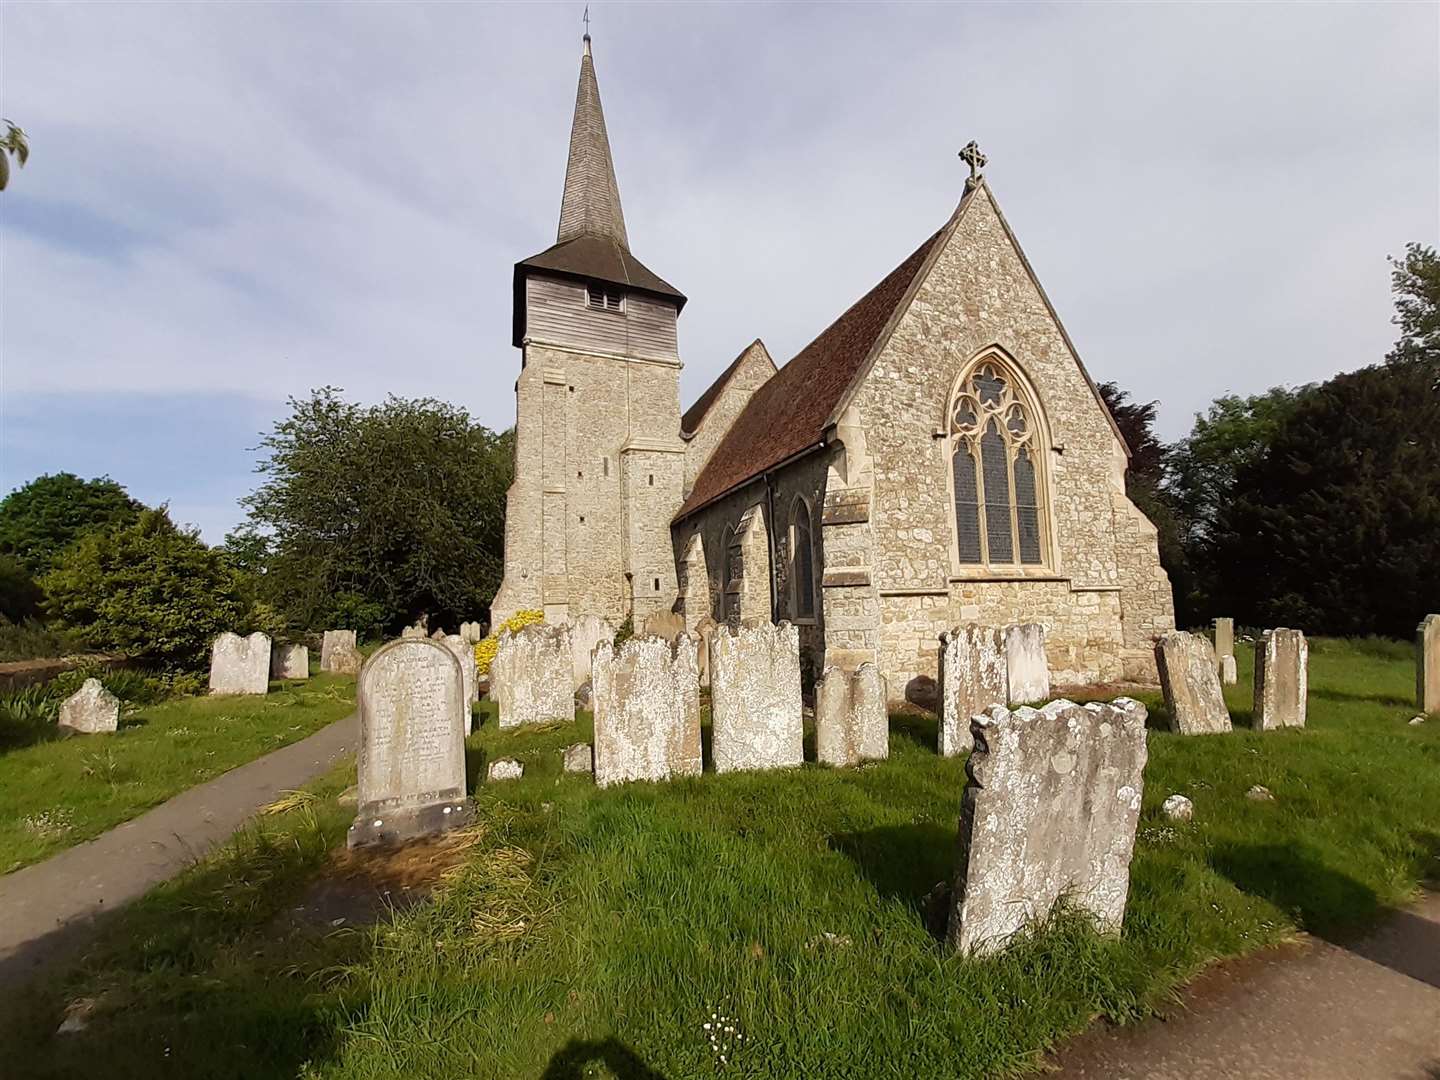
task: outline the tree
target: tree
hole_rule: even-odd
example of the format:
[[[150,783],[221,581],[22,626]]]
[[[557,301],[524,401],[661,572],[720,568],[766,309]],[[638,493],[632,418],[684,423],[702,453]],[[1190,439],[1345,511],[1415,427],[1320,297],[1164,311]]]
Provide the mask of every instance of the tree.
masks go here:
[[[79,538],[93,531],[133,522],[145,507],[130,497],[122,486],[105,476],[87,481],[69,473],[40,476],[0,500],[0,555],[11,555],[36,578],[48,571],[62,551]]]
[[[150,659],[169,668],[199,669],[207,662],[209,645],[215,635],[225,630],[246,631],[248,614],[236,574],[222,554],[204,545],[196,531],[178,528],[163,508],[142,511],[132,523],[85,535],[62,554],[51,571],[41,579],[48,612],[89,647]]]
[[[1392,259],[1392,291],[1395,297],[1396,314],[1393,320],[1400,329],[1400,336],[1387,358],[1392,363],[1417,362],[1440,365],[1440,258],[1433,247],[1410,243],[1403,259]]]
[[[497,434],[472,421],[466,411],[437,401],[390,398],[379,406],[363,407],[343,401],[338,390],[324,387],[305,400],[290,399],[290,413],[260,443],[268,455],[258,468],[265,482],[245,500],[250,531],[268,538],[270,550],[263,577],[263,595],[296,626],[308,628],[342,624],[363,631],[394,631],[424,612],[448,621],[476,617],[487,608],[502,578],[505,495],[513,470],[511,433]]]
[[[0,138],[0,190],[4,190],[8,184],[9,176],[9,156],[13,154],[18,165],[23,168],[29,157],[29,148],[27,136],[22,129],[6,119],[1,121],[7,128],[6,134]]]

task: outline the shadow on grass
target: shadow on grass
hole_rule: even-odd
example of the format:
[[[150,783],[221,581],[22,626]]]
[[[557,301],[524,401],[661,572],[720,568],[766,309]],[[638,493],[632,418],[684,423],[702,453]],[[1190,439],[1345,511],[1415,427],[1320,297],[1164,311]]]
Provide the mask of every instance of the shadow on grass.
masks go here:
[[[955,855],[956,831],[933,823],[918,823],[904,826],[887,826],[855,832],[836,834],[829,838],[828,846],[851,859],[862,876],[867,879],[882,897],[907,904],[923,915],[925,898],[938,882],[948,881],[952,875]]]
[[[482,786],[485,779],[489,760],[489,754],[484,748],[467,744],[465,748],[465,759],[467,790],[474,794]]]
[[[554,1054],[542,1075],[541,1080],[576,1080],[597,1075],[591,1067],[600,1063],[618,1080],[667,1080],[662,1074],[646,1065],[633,1051],[613,1038],[592,1041],[572,1040]]]
[[[1371,888],[1325,865],[1308,852],[1303,844],[1288,845],[1268,844],[1253,845],[1234,844],[1217,847],[1210,855],[1211,865],[1244,892],[1263,897],[1292,915],[1302,929],[1333,942],[1357,926],[1372,922],[1381,911],[1380,899]]]
[[[1338,702],[1359,702],[1406,708],[1414,705],[1414,698],[1400,695],[1380,693],[1371,694],[1355,693],[1327,688],[1318,688],[1310,687],[1309,697]]]
[[[889,726],[892,737],[897,736],[910,740],[923,749],[936,753],[938,747],[939,721],[937,717],[916,712],[891,713],[889,717]]]

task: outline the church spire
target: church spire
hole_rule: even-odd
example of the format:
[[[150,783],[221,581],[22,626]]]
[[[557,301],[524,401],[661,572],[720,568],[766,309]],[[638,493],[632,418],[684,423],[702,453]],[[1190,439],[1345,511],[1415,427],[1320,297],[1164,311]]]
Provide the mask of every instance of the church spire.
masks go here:
[[[557,241],[561,243],[586,235],[608,238],[628,252],[628,243],[618,189],[591,52],[591,43],[587,22],[570,144]]]

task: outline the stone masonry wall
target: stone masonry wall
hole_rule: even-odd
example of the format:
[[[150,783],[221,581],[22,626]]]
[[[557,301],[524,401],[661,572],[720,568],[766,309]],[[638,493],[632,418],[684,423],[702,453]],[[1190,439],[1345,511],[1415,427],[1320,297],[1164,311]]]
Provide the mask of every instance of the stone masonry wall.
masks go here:
[[[737,367],[686,442],[685,491],[687,496],[696,479],[718,444],[758,388],[775,373],[776,368],[763,343],[757,339],[741,353]]]

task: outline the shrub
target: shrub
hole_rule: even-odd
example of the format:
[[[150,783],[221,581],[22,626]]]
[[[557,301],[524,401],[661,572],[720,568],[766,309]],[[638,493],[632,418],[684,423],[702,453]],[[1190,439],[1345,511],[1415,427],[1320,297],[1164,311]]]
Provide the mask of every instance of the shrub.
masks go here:
[[[517,612],[506,620],[489,635],[475,645],[475,651],[478,677],[486,677],[496,653],[500,634],[505,631],[515,632],[525,626],[544,622],[543,610],[525,609]]]
[[[32,619],[27,619],[22,622],[12,622],[0,614],[0,661],[14,661],[58,657],[77,651],[77,644],[67,634]]]
[[[143,508],[122,486],[106,477],[86,481],[70,473],[40,476],[0,500],[0,554],[10,555],[31,574],[39,576],[52,569],[62,552],[83,535],[133,523]]]

